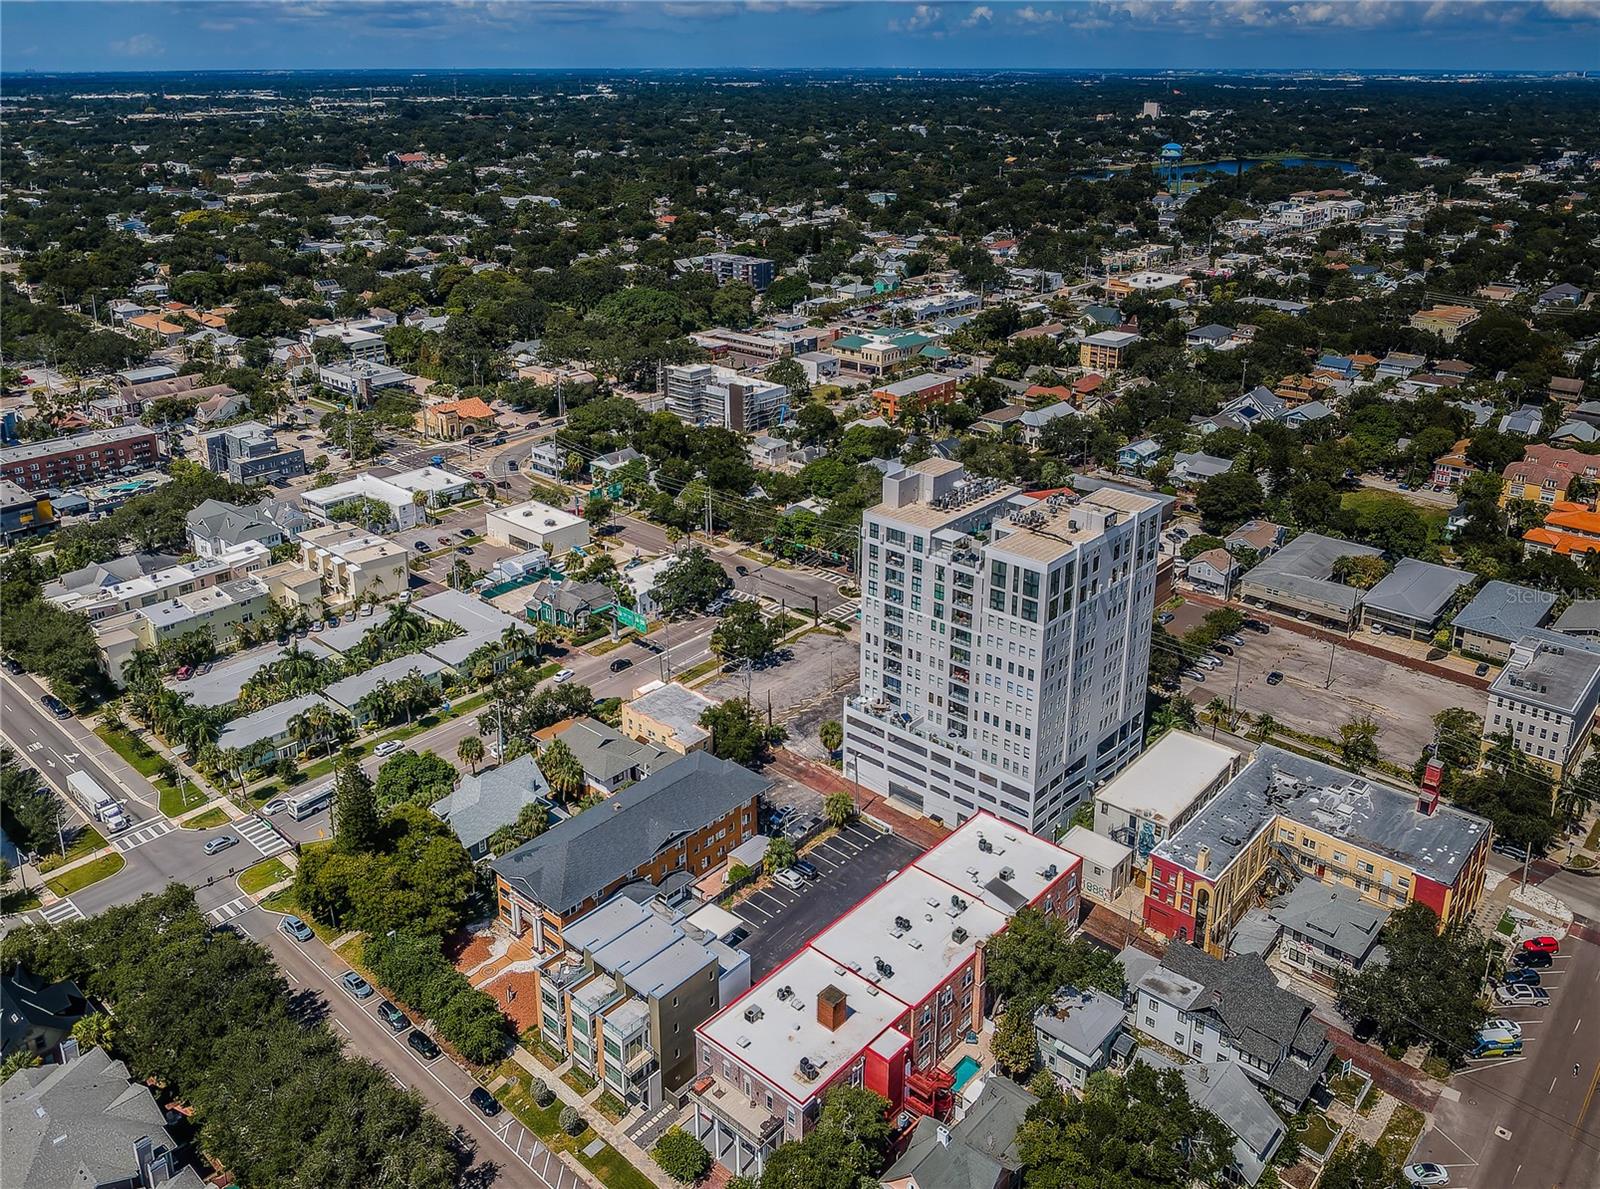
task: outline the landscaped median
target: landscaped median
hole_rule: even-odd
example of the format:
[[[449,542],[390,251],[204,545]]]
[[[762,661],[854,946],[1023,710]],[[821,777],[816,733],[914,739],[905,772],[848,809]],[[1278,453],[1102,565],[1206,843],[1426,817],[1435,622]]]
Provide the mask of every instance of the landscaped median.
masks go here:
[[[293,873],[287,865],[277,858],[270,858],[247,869],[236,878],[242,892],[252,896],[292,878]]]
[[[220,807],[213,807],[181,821],[182,828],[193,830],[206,830],[225,825],[231,820],[227,812]]]
[[[585,1121],[583,1130],[574,1137],[563,1130],[560,1123],[564,1104],[559,1097],[553,1097],[547,1106],[538,1106],[533,1095],[533,1075],[513,1060],[507,1060],[496,1069],[495,1074],[507,1081],[496,1093],[501,1102],[553,1152],[568,1154],[593,1174],[609,1189],[655,1189],[654,1183],[609,1144],[601,1140],[599,1149],[592,1157],[585,1152],[599,1137]]]

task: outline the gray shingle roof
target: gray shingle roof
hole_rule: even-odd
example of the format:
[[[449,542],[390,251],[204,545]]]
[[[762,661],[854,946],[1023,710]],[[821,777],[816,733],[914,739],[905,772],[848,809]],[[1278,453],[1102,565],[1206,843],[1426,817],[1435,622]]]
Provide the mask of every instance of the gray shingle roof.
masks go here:
[[[1404,557],[1398,562],[1393,571],[1374,586],[1363,599],[1366,607],[1423,623],[1432,623],[1459,590],[1475,581],[1474,575],[1461,570]]]
[[[1471,601],[1454,616],[1452,623],[1456,628],[1510,644],[1521,638],[1529,629],[1541,626],[1556,602],[1555,594],[1492,579],[1482,587]]]
[[[61,1189],[66,1186],[110,1184],[132,1179],[138,1172],[134,1144],[146,1136],[158,1145],[170,1145],[162,1112],[147,1086],[130,1083],[127,1067],[96,1047],[69,1064],[42,1066],[20,1071],[7,1080],[0,1094],[0,1133],[3,1137],[7,1189]]]
[[[432,812],[449,824],[459,840],[469,850],[485,841],[499,829],[514,822],[524,807],[548,796],[549,787],[532,754],[525,754],[499,767],[477,774],[463,777],[453,791],[433,804]]]
[[[1363,901],[1356,890],[1340,885],[1329,885],[1305,879],[1270,908],[1270,917],[1285,929],[1310,938],[1360,962],[1374,949],[1387,913]]]
[[[596,806],[562,822],[534,840],[495,861],[493,867],[512,887],[534,902],[560,912],[571,910],[619,881],[627,879],[669,843],[728,814],[770,787],[771,781],[736,764],[695,751]]]
[[[1347,611],[1353,610],[1361,600],[1362,592],[1330,579],[1335,561],[1344,556],[1381,556],[1381,549],[1308,532],[1299,535],[1252,569],[1245,578],[1249,582],[1312,598]]]
[[[902,1156],[882,1176],[884,1184],[911,1176],[918,1189],[994,1189],[1003,1170],[1014,1174],[1022,1165],[1016,1142],[1017,1131],[1037,1099],[1006,1079],[992,1075],[984,1081],[981,1093],[959,1122],[948,1129],[948,1143],[940,1142],[940,1132],[946,1130],[937,1119],[923,1118]]]

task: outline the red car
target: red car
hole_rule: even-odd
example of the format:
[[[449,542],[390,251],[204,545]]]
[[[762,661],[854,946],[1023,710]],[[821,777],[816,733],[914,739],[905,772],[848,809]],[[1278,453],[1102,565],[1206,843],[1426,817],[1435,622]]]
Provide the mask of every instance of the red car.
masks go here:
[[[175,676],[177,681],[187,681],[192,675],[192,668],[186,665],[179,668],[176,672]]]
[[[1559,943],[1555,938],[1548,936],[1540,936],[1525,940],[1522,946],[1523,952],[1554,954],[1559,953]]]

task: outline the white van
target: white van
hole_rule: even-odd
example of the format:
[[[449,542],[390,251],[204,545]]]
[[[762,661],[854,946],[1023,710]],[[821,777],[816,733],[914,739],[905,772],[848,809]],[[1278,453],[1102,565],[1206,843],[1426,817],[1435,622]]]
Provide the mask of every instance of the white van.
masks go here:
[[[1216,657],[1208,654],[1197,658],[1195,664],[1209,670],[1219,669],[1222,665],[1222,661]]]

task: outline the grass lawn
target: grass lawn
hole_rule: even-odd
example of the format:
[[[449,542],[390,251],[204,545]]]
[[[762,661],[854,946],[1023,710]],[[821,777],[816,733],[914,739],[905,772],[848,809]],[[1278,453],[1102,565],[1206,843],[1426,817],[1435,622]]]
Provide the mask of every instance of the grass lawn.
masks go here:
[[[19,889],[0,895],[0,915],[18,914],[32,910],[40,906],[40,898],[37,891],[31,887],[25,891]]]
[[[568,1152],[610,1189],[654,1189],[654,1183],[607,1143],[595,1157],[584,1156],[583,1150],[598,1137],[588,1125],[577,1137],[568,1136],[558,1125],[563,1103],[558,1097],[546,1108],[536,1106],[531,1094],[532,1075],[514,1061],[505,1061],[495,1073],[508,1079],[496,1097],[553,1152]]]
[[[1330,1083],[1330,1087],[1338,1100],[1353,1108],[1357,1105],[1358,1096],[1367,1083],[1366,1079],[1359,1077],[1354,1074],[1336,1076]]]
[[[126,862],[121,853],[112,853],[73,869],[56,878],[47,881],[48,888],[59,897],[64,897],[113,875],[122,869]]]
[[[182,823],[185,829],[204,830],[227,824],[231,820],[226,812],[220,807],[215,807],[198,814]]]
[[[583,1071],[574,1066],[562,1075],[562,1080],[571,1088],[581,1095],[586,1094],[596,1088],[597,1082]]]
[[[1437,1080],[1443,1081],[1448,1079],[1451,1073],[1451,1068],[1447,1061],[1435,1054],[1430,1053],[1423,1061],[1421,1067],[1422,1071]]]
[[[1600,819],[1597,819],[1594,825],[1590,830],[1588,834],[1584,845],[1586,849],[1600,849]]]
[[[270,858],[240,873],[238,883],[243,892],[253,895],[290,877],[293,872],[278,858]]]
[[[592,1105],[609,1120],[614,1123],[619,1123],[627,1112],[626,1106],[613,1093],[608,1090],[599,1097]]]
[[[1405,493],[1363,488],[1342,494],[1341,505],[1343,509],[1359,513],[1388,505],[1398,505],[1416,513],[1427,525],[1430,542],[1437,542],[1441,539],[1444,526],[1449,514],[1449,509],[1431,504],[1423,504],[1406,498]]]
[[[1505,936],[1513,936],[1515,932],[1515,924],[1509,910],[1502,915],[1495,932]]]
[[[176,782],[155,775],[167,765],[165,759],[149,747],[143,739],[125,730],[114,730],[102,724],[95,728],[94,733],[116,752],[120,757],[149,781],[159,792],[159,810],[165,817],[174,817],[205,803],[210,797],[206,792],[187,780]]]
[[[64,854],[48,856],[39,863],[39,871],[46,873],[84,856],[104,848],[106,844],[104,837],[97,829],[91,826],[85,826],[75,836]]]
[[[1405,1162],[1426,1124],[1425,1115],[1409,1105],[1399,1104],[1376,1145],[1378,1149],[1391,1164],[1398,1166]]]
[[[1334,1128],[1325,1116],[1319,1112],[1312,1112],[1305,1120],[1305,1125],[1296,1131],[1295,1137],[1307,1151],[1320,1155],[1326,1153],[1334,1140],[1336,1133]]]

